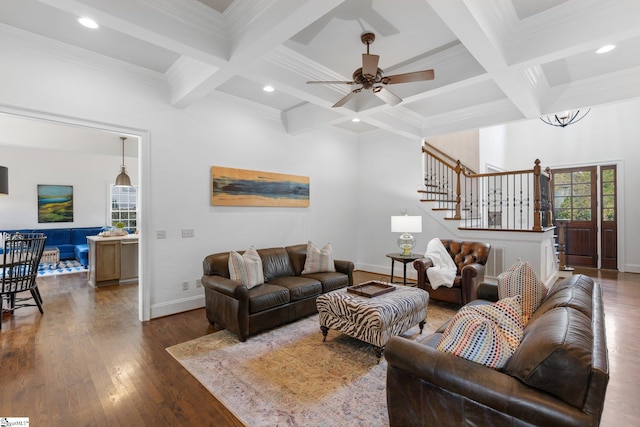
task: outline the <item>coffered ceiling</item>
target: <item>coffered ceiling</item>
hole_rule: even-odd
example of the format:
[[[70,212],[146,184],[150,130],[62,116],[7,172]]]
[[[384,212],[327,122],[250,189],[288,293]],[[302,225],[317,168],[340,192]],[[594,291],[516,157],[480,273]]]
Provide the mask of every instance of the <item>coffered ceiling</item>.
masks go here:
[[[327,126],[336,126],[356,133],[381,129],[408,137],[419,138],[537,117],[550,113],[623,101],[640,96],[640,0],[631,0],[158,0],[0,0],[0,32],[54,46],[86,52],[85,60],[117,61],[167,82],[170,97],[166,102],[183,109],[205,97],[215,97],[268,115],[281,122],[288,133],[296,134]],[[366,49],[359,37],[365,31],[376,33],[369,52],[380,56],[379,66],[388,75],[434,68],[435,80],[387,86],[404,101],[394,107],[388,105],[366,90],[338,109],[331,106],[358,86],[305,84],[309,80],[352,80],[352,73],[360,66]],[[92,31],[76,23],[79,16],[91,16],[101,27]],[[595,51],[606,44],[617,45],[613,51],[597,55]],[[262,90],[267,83],[276,89],[269,93]]]

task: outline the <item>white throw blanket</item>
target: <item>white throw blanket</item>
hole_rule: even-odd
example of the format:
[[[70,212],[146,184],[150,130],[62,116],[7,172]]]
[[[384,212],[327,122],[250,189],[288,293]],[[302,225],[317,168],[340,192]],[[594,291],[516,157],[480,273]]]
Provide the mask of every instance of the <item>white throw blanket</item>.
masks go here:
[[[425,254],[425,258],[430,258],[434,266],[427,269],[427,275],[432,288],[435,289],[443,285],[448,287],[452,287],[457,271],[457,267],[453,260],[439,238],[434,238],[428,243],[427,250]]]

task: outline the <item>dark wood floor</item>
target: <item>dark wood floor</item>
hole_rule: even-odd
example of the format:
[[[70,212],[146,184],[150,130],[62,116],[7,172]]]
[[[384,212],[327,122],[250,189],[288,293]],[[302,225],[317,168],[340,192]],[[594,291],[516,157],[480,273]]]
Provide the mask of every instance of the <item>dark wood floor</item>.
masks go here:
[[[94,289],[89,286],[83,273],[39,279],[39,285],[44,300],[45,315],[40,315],[36,308],[19,309],[13,316],[4,316],[0,336],[0,417],[29,417],[32,426],[159,426],[238,426],[242,425],[202,386],[166,352],[164,348],[216,331],[206,323],[204,308],[142,323],[137,320],[137,285],[116,286]],[[593,271],[584,271],[599,280],[604,289],[611,374],[602,425],[614,427],[640,424],[640,408],[635,404],[640,382],[637,365],[640,346],[640,275]],[[379,275],[356,272],[356,281],[380,279]]]

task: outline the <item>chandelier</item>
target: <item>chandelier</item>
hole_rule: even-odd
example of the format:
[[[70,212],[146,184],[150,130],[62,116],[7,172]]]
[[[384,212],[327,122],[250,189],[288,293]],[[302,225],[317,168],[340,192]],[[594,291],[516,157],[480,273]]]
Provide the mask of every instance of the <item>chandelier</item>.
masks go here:
[[[566,111],[561,113],[557,113],[553,115],[549,115],[544,117],[540,117],[540,120],[549,125],[559,127],[565,127],[571,124],[576,123],[581,120],[590,112],[590,108],[586,110]]]

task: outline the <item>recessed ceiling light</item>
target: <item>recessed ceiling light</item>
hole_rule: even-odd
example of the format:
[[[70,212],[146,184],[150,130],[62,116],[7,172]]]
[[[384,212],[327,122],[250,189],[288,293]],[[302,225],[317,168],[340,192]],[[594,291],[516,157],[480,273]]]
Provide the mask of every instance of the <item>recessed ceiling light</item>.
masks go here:
[[[355,116],[352,120],[352,122],[356,123],[361,121],[360,120],[360,119],[356,117]]]
[[[616,46],[614,45],[607,45],[603,46],[596,51],[596,53],[600,54],[608,52],[614,49],[615,49]]]
[[[269,85],[265,85],[267,86],[264,86],[263,90],[266,92],[273,92],[275,90],[273,86]]]
[[[96,29],[100,26],[92,19],[87,17],[82,17],[78,19],[78,22],[85,27],[92,29]]]

